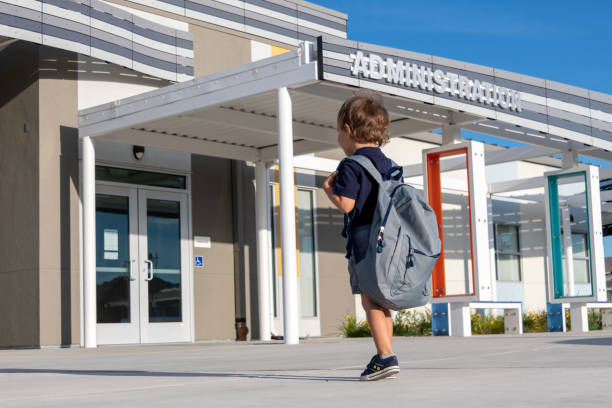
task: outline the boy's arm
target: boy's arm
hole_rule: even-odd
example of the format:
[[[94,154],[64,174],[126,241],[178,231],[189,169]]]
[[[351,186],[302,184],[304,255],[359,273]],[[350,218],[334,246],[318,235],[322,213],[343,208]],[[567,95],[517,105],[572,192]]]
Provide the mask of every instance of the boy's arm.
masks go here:
[[[330,200],[338,209],[344,213],[348,213],[352,211],[355,205],[355,199],[339,195],[333,193],[333,188],[336,182],[338,171],[336,170],[325,180],[323,184],[323,188],[325,192]]]

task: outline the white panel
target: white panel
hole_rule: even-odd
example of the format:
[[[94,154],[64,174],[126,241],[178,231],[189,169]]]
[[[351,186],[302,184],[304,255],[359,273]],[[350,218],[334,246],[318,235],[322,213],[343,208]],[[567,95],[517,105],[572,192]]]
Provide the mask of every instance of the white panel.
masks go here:
[[[78,80],[78,109],[81,110],[122,99],[131,96],[140,94],[157,89],[157,87],[135,84],[117,82],[109,78],[109,81]]]
[[[244,9],[245,7],[245,2],[240,0],[216,0],[216,1],[232,6]]]
[[[469,168],[470,198],[472,231],[473,253],[475,273],[475,282],[477,298],[481,301],[488,301],[492,300],[492,285],[490,269],[489,250],[487,192],[487,186],[485,176],[484,144],[477,142],[470,142],[468,152],[471,156],[468,158]]]
[[[210,23],[236,30],[240,31],[244,31],[245,26],[243,24],[213,16],[198,12],[190,9],[186,9],[186,16]]]
[[[590,114],[592,118],[607,122],[612,123],[612,114],[607,113],[599,110],[590,109]]]
[[[300,26],[309,28],[320,32],[330,34],[342,38],[347,38],[346,32],[335,29],[322,25],[302,19],[298,19],[298,25]]]
[[[574,113],[589,117],[590,115],[590,110],[589,108],[578,105],[560,101],[550,98],[546,98],[547,106],[551,107]]]
[[[249,3],[244,4],[245,9],[269,17],[274,18],[293,24],[298,25],[298,20],[296,17],[290,16],[286,14],[280,13],[273,10],[260,7]]]
[[[80,43],[62,39],[47,35],[43,35],[42,43],[45,45],[75,52],[88,55],[90,54],[90,46],[85,45]]]
[[[176,81],[177,77],[177,73],[163,70],[156,68],[134,61],[133,69],[153,76],[174,81]]]
[[[350,58],[350,55],[335,52],[329,51],[325,51],[324,49],[323,53],[323,57],[347,62],[351,62],[354,60]]]
[[[183,31],[188,31],[189,27],[188,23],[183,22],[178,20],[165,17],[133,8],[102,0],[105,3],[146,19],[164,26]],[[149,0],[132,0],[133,3],[138,3],[163,10],[169,11],[181,15],[185,15],[185,8],[171,5],[167,3],[163,3],[159,1]]]
[[[390,94],[404,97],[416,100],[430,103],[434,103],[434,98],[433,96],[412,91],[408,89],[397,88],[379,83],[359,80],[359,86],[366,88],[371,89]]]
[[[525,119],[512,115],[507,114],[502,112],[497,112],[497,119],[504,122],[515,124],[532,129],[548,133],[549,132],[547,124],[532,120]]]
[[[583,143],[590,145],[592,145],[593,138],[589,135],[584,135],[584,134],[562,128],[551,125],[549,125],[549,133],[555,135],[560,136]]]
[[[0,35],[32,42],[42,44],[42,34],[18,28],[2,25],[0,25]]]
[[[438,106],[442,106],[450,108],[467,112],[481,116],[490,118],[499,119],[498,114],[495,110],[464,103],[457,101],[440,97],[434,96],[433,99],[433,103]]]
[[[359,80],[356,78],[348,77],[331,73],[325,72],[324,71],[323,78],[325,80],[327,80],[339,83],[342,83],[354,86],[359,86]]]
[[[41,1],[29,0],[2,0],[2,2],[30,9],[37,11],[42,11],[42,3]]]
[[[263,59],[268,58],[272,56],[271,45],[263,43],[253,40],[251,40],[251,62],[257,61]]]
[[[98,29],[129,40],[132,40],[132,32],[124,29],[120,27],[104,22],[94,18],[91,18],[91,27]]]
[[[165,52],[176,56],[177,51],[177,47],[175,46],[153,40],[149,39],[150,38],[143,37],[137,34],[133,34],[133,42],[150,48],[154,50]]]
[[[521,100],[538,104],[544,106],[546,106],[546,97],[544,97],[525,92],[520,92],[521,96]]]
[[[126,58],[122,56],[92,47],[91,48],[91,57],[97,58],[101,60],[107,61],[118,65],[126,67],[131,69],[133,65],[132,59]]]
[[[43,13],[55,16],[80,23],[84,25],[89,26],[90,22],[90,17],[79,12],[59,7],[53,5],[48,3],[43,3]]]
[[[194,57],[194,51],[189,49],[183,48],[177,45],[176,50],[177,55],[184,57],[193,59]]]
[[[265,38],[281,42],[290,45],[297,46],[299,42],[296,38],[289,37],[285,36],[265,30],[254,27],[248,25],[244,25],[245,32]]]

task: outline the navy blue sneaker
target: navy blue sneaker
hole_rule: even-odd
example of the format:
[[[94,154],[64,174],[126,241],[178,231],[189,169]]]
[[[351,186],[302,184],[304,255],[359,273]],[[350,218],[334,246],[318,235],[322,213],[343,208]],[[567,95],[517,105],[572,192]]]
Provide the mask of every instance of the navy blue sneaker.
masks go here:
[[[383,359],[377,354],[372,357],[370,362],[360,376],[360,381],[372,381],[381,379],[398,374],[400,370],[398,361],[395,355]]]

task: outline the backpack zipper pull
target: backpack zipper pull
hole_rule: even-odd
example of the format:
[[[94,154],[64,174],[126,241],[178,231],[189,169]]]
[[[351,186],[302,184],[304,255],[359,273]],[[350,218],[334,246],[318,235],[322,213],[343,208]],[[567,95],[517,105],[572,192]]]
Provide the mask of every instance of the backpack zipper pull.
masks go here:
[[[409,248],[408,263],[408,267],[413,267],[414,265],[414,250],[411,245],[411,241],[409,237]]]
[[[379,232],[377,239],[377,252],[382,254],[383,248],[385,246],[384,237],[384,226],[381,226]]]

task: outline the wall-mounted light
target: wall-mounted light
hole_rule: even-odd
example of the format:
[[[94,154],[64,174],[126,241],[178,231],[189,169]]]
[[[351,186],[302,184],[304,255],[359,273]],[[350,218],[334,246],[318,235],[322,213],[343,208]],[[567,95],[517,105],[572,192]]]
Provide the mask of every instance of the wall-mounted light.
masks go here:
[[[145,152],[145,148],[144,146],[140,146],[134,145],[133,148],[133,154],[136,160],[141,160],[144,156]]]

